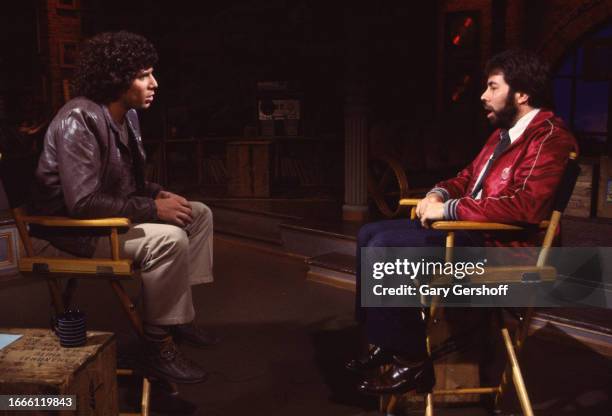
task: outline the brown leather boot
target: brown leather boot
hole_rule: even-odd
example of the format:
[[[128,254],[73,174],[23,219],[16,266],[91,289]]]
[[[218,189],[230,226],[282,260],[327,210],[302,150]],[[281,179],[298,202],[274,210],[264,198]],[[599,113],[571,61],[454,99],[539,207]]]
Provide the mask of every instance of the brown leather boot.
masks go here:
[[[148,375],[171,382],[182,384],[191,384],[200,383],[206,380],[208,375],[198,364],[185,357],[177,348],[171,337],[167,337],[161,340],[145,339],[144,346],[143,363],[142,361],[144,374]]]

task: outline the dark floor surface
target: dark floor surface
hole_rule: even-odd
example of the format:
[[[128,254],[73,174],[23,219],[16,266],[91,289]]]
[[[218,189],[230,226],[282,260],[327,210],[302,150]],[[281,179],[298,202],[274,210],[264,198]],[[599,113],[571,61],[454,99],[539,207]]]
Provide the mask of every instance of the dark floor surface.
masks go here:
[[[152,414],[190,414],[211,416],[266,415],[375,415],[376,401],[359,396],[354,389],[355,381],[342,370],[342,363],[358,352],[357,332],[352,319],[353,294],[305,280],[305,265],[299,260],[270,254],[222,239],[215,239],[215,283],[194,288],[194,299],[199,323],[218,332],[224,339],[219,346],[205,351],[182,346],[186,354],[203,365],[212,374],[206,383],[180,387],[179,399],[156,393]],[[537,415],[612,415],[612,366],[610,361],[571,339],[562,345],[532,337],[525,346],[523,360],[527,384]],[[45,284],[16,281],[5,285],[0,292],[0,326],[45,326],[48,320],[46,288]],[[90,329],[112,329],[117,332],[121,352],[129,351],[131,344],[130,330],[106,282],[82,282],[77,295],[81,307],[88,315]],[[137,392],[130,382],[123,382],[120,391],[122,408],[129,407]],[[440,409],[435,415],[485,415],[484,410],[476,408]],[[505,414],[518,413],[518,404],[511,398],[506,400]]]

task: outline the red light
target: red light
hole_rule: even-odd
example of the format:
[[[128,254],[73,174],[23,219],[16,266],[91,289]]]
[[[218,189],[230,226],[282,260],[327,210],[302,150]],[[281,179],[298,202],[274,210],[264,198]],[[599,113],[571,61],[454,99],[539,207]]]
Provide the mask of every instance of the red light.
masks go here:
[[[464,23],[464,27],[468,28],[469,27],[473,24],[473,19],[470,17],[469,17],[465,19]]]
[[[456,35],[453,39],[452,43],[455,45],[459,45],[461,38],[461,36],[460,35]]]

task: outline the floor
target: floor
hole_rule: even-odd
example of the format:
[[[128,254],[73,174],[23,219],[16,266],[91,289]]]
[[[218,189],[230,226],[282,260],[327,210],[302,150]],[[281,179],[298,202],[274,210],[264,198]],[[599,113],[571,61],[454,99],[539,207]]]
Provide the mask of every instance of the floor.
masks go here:
[[[352,319],[353,294],[304,280],[305,266],[300,260],[271,254],[221,238],[215,238],[215,283],[193,288],[198,322],[222,335],[222,344],[206,351],[182,346],[186,354],[204,366],[210,373],[209,381],[200,385],[181,386],[179,397],[171,397],[156,388],[152,405],[154,415],[188,414],[212,416],[241,415],[376,415],[376,401],[355,393],[356,381],[342,370],[342,363],[358,353],[358,332]],[[537,415],[609,415],[612,407],[612,366],[610,361],[577,343],[552,343],[535,337],[529,339],[524,351],[526,380]],[[0,326],[46,326],[48,322],[48,299],[45,285],[38,282],[14,281],[0,284]],[[81,307],[87,313],[89,328],[112,329],[117,332],[122,356],[129,356],[133,345],[131,333],[110,290],[103,281],[82,283],[77,294]],[[121,383],[121,407],[126,410],[133,405],[137,395],[137,383]],[[486,415],[485,411],[477,407],[460,407],[440,410],[436,415]],[[516,402],[510,398],[505,401],[504,414],[520,413]],[[423,414],[415,411],[406,414]]]

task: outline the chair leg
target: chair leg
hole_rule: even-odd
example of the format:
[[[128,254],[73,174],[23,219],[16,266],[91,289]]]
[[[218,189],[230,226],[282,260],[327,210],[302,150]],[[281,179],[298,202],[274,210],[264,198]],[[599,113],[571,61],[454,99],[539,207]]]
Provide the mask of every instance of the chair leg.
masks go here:
[[[382,414],[387,414],[387,412],[392,411],[395,403],[391,404],[395,397],[392,395],[381,395],[379,398],[379,412]],[[385,365],[377,370],[382,374],[390,369],[390,365]]]
[[[433,397],[433,387],[431,391],[425,395],[425,416],[433,416],[434,412]],[[428,333],[426,337],[426,348],[429,359],[432,359],[432,350],[430,338]],[[429,319],[433,322],[435,322],[435,303],[430,309],[430,314]]]
[[[513,343],[511,338],[510,341],[510,345],[513,346],[513,353],[515,357],[522,350],[525,340],[527,337],[530,326],[534,313],[534,308],[528,308],[523,318],[519,322],[518,326],[515,332],[515,339]],[[494,408],[499,409],[503,394],[506,388],[513,370],[511,366],[511,362],[510,360],[502,375],[499,387],[499,390],[494,399]],[[500,312],[498,315],[499,324],[502,332],[505,328],[507,333],[508,332],[503,323],[503,318]],[[504,337],[503,332],[502,333],[502,337]]]
[[[393,394],[389,396],[387,405],[384,411],[386,415],[393,415],[397,407],[399,401],[398,399],[398,395]]]
[[[119,281],[113,279],[108,281],[119,299],[122,306],[129,319],[132,326],[139,336],[142,337],[144,333],[142,321],[139,315],[136,310],[135,306],[125,291],[123,287]]]
[[[379,407],[379,411],[382,415],[386,411],[388,400],[389,399],[385,396],[383,395],[379,397],[378,405]]]
[[[527,338],[530,327],[531,322],[534,314],[534,308],[527,308],[527,309],[521,323],[517,329],[516,342],[515,344],[517,353],[522,349],[525,339]]]
[[[50,294],[53,307],[56,315],[62,314],[65,310],[65,305],[63,301],[60,284],[58,278],[46,278]]]
[[[141,398],[141,411],[138,413],[119,413],[119,416],[149,416],[150,391],[151,387],[150,382],[147,377],[143,377],[142,389]],[[116,369],[117,376],[134,376],[134,370],[130,369]]]
[[[503,327],[501,331],[505,346],[508,356],[509,364],[503,374],[499,392],[497,394],[495,404],[498,405],[506,385],[507,384],[511,374],[522,410],[525,416],[533,416],[533,412],[531,404],[521,371],[513,344],[507,328]]]
[[[142,395],[141,402],[141,415],[144,416],[149,416],[149,410],[150,392],[151,384],[150,386],[150,382],[147,377],[143,377]]]
[[[434,415],[433,396],[433,392],[432,394],[431,392],[426,395],[425,400],[425,416],[432,416]]]
[[[65,309],[70,309],[71,307],[73,296],[76,290],[77,286],[77,280],[74,278],[70,278],[67,282],[62,296],[63,302]]]

